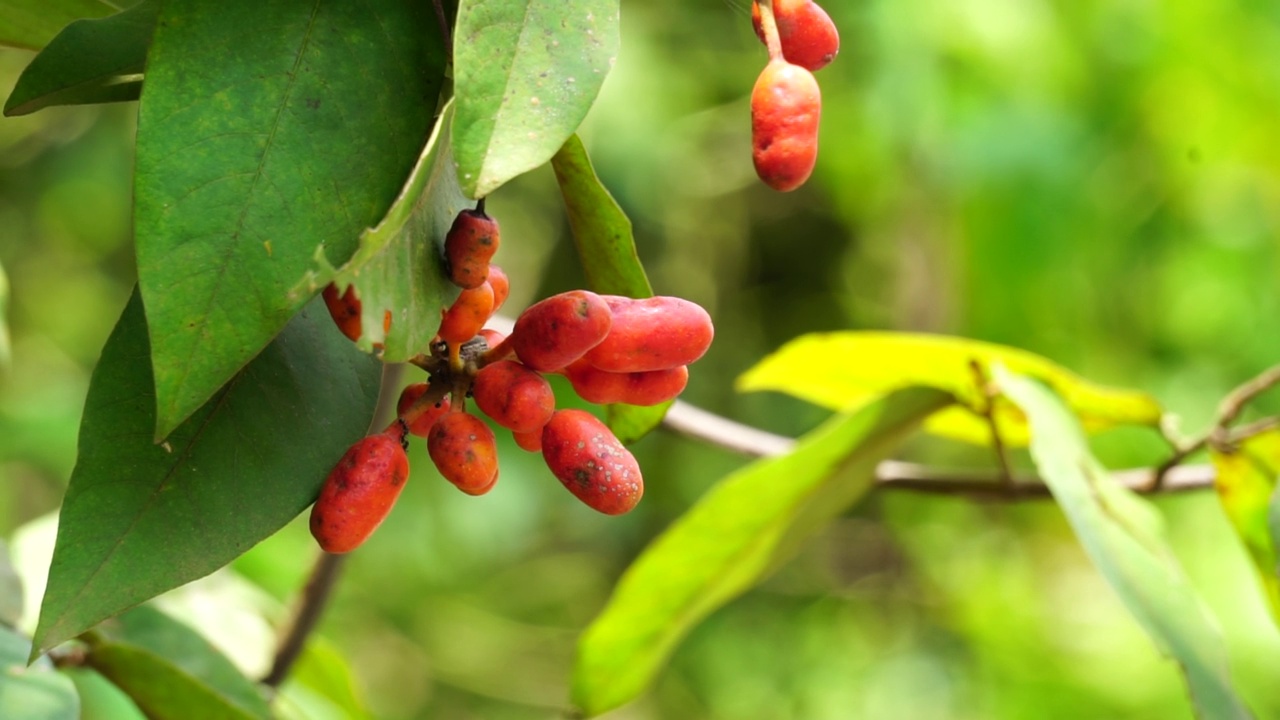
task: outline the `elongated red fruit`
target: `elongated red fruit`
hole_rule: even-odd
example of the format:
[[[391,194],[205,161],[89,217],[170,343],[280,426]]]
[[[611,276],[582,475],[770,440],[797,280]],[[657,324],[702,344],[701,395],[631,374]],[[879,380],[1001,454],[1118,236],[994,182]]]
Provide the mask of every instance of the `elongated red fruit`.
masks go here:
[[[606,337],[612,324],[612,316],[609,306],[601,296],[586,290],[575,290],[552,296],[529,307],[517,319],[509,340],[518,358],[528,367],[539,372],[553,372],[561,369],[582,356]]]
[[[585,411],[569,409],[557,411],[543,429],[542,450],[545,461],[552,472],[571,493],[588,506],[600,512],[611,515],[623,514],[634,508],[643,495],[643,482],[639,466],[634,457],[601,421]]]
[[[491,259],[499,248],[500,236],[498,222],[479,209],[468,209],[460,212],[446,235],[445,242],[445,253],[451,281],[465,289],[476,288],[488,278]]]
[[[775,190],[786,192],[797,189],[809,178],[816,163],[818,147],[818,134],[821,111],[821,94],[816,80],[808,70],[781,60],[773,60],[762,71],[752,92],[751,107],[754,167],[760,179]]]
[[[518,447],[529,452],[540,452],[542,449],[542,427],[536,431],[528,433],[512,433],[513,438]]]
[[[783,55],[786,60],[812,71],[817,71],[831,62],[839,52],[840,41],[837,29],[827,13],[817,3],[810,0],[773,0],[773,9]],[[752,3],[752,20],[755,31],[761,41],[766,43],[758,1]]]
[[[702,357],[712,342],[714,330],[710,315],[697,304],[680,298],[661,296],[644,299],[635,299],[619,296],[605,296],[613,317],[611,328],[606,338],[585,354],[584,359],[597,368],[611,372],[626,373],[665,370],[687,365]]]
[[[601,370],[591,365],[584,358],[566,367],[564,372],[578,395],[589,402],[599,404],[622,403],[640,406],[651,406],[673,399],[683,391],[687,384],[689,374],[686,366],[643,372],[630,372],[618,373]]]
[[[509,279],[503,270],[498,265],[490,265],[487,280],[493,290],[494,296],[494,304],[492,312],[495,313],[500,309],[507,299],[509,295]]]
[[[467,494],[480,495],[489,491],[497,481],[498,465],[495,434],[480,418],[465,412],[451,412],[439,418],[428,437],[428,451],[433,462],[443,477]]]
[[[457,344],[463,343],[475,337],[492,314],[494,298],[492,287],[486,282],[482,282],[477,288],[463,290],[453,304],[443,315],[438,334],[446,342]]]
[[[515,432],[528,433],[540,430],[550,418],[555,409],[555,399],[551,385],[543,376],[514,361],[502,360],[486,366],[476,374],[471,390],[477,407],[501,426]]]
[[[310,530],[322,549],[331,553],[344,553],[356,549],[373,533],[393,507],[408,477],[409,465],[403,442],[403,429],[397,423],[391,430],[359,440],[347,451],[329,475],[312,510],[310,517]]]
[[[450,410],[451,398],[447,393],[433,403],[420,407],[420,398],[429,391],[429,383],[417,383],[405,387],[397,403],[398,416],[406,425],[409,432],[416,436],[426,438],[437,420]]]
[[[358,340],[362,332],[361,309],[361,303],[357,297],[354,285],[350,285],[345,292],[340,295],[336,284],[330,283],[322,290],[322,297],[336,325],[343,334],[353,341]]]

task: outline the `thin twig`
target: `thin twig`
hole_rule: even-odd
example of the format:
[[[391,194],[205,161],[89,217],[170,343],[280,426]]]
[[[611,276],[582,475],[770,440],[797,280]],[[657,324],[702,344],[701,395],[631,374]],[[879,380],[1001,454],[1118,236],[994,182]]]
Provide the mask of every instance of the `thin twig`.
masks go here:
[[[1004,484],[1011,487],[1013,483],[1013,477],[1012,466],[995,417],[995,401],[998,393],[992,385],[984,368],[976,358],[972,358],[969,363],[976,382],[978,390],[983,399],[983,405],[980,413],[988,425],[992,446],[1001,470],[1001,479]]]
[[[449,21],[442,0],[432,0],[438,24],[441,30],[448,60],[451,63],[453,59],[453,54],[452,35]]]
[[[338,579],[346,556],[322,552],[317,559],[274,656],[271,668],[261,683],[270,688],[278,688],[284,681],[300,656],[310,635],[318,624]],[[366,434],[374,434],[387,425],[394,415],[404,368],[404,364],[388,364],[383,367],[378,400]]]
[[[1210,445],[1228,447],[1234,442],[1228,427],[1236,420],[1250,401],[1280,383],[1280,364],[1271,367],[1232,390],[1219,403],[1214,422],[1204,434],[1182,441],[1171,440],[1174,450],[1170,457],[1160,464],[1152,477],[1150,490],[1157,491],[1163,485],[1170,470],[1182,463],[1186,458]]]
[[[886,460],[877,465],[875,481],[883,489],[947,495],[958,495],[987,500],[1015,500],[1050,497],[1049,490],[1038,477],[1031,475],[1010,475],[1007,484],[1001,472],[950,470],[896,460]],[[795,440],[734,421],[707,411],[678,399],[665,416],[663,425],[676,433],[752,457],[770,457],[786,454],[795,446]],[[1169,472],[1160,491],[1168,493],[1208,489],[1214,484],[1215,472],[1211,465],[1181,466]],[[1152,468],[1132,468],[1111,473],[1117,482],[1137,492],[1150,492]]]

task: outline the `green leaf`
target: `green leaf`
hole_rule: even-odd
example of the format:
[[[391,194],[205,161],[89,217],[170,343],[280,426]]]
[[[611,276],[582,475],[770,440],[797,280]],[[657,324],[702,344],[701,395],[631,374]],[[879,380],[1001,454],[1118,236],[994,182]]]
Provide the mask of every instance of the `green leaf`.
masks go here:
[[[51,662],[43,657],[28,667],[27,662],[31,646],[27,638],[9,628],[0,626],[0,718],[7,720],[79,720],[79,700],[74,686],[69,678],[55,671]]]
[[[1125,424],[1157,426],[1162,410],[1156,399],[1142,392],[1098,386],[1037,355],[1006,346],[948,336],[884,332],[841,332],[804,335],[791,341],[739,377],[736,388],[741,391],[776,390],[833,410],[851,410],[895,388],[916,385],[935,387],[954,394],[961,406],[950,408],[929,419],[924,428],[930,433],[976,444],[991,442],[988,421],[976,413],[987,406],[972,363],[976,361],[985,377],[995,364],[1002,364],[1011,371],[1046,381],[1082,420],[1089,434]],[[1028,427],[1021,411],[997,397],[993,413],[1003,441],[1010,446],[1025,446],[1029,441]]]
[[[160,8],[160,0],[145,0],[134,7],[106,18],[78,20],[64,28],[25,69],[4,106],[5,116],[25,115],[50,106],[100,103],[136,100],[140,93],[147,52]]]
[[[1248,550],[1260,577],[1274,619],[1280,624],[1280,560],[1271,524],[1271,507],[1277,492],[1277,480],[1280,475],[1280,430],[1274,430],[1249,438],[1234,448],[1213,448],[1210,453],[1217,472],[1216,489],[1226,515]]]
[[[444,72],[443,41],[429,2],[371,0],[362,3],[285,0],[228,4],[189,0],[165,0],[149,54],[138,126],[135,197],[135,223],[139,279],[151,336],[158,400],[156,437],[165,437],[270,342],[308,298],[289,292],[312,266],[317,247],[334,263],[345,263],[355,251],[360,233],[381,219],[401,189],[430,131]]]
[[[552,164],[565,204],[576,249],[590,288],[596,292],[640,298],[651,297],[653,292],[637,253],[630,220],[596,174],[583,144],[575,133],[552,158]],[[619,404],[609,406],[607,412],[608,426],[623,443],[629,444],[638,440],[658,426],[672,403],[668,402],[653,407],[642,407]]]
[[[154,720],[242,720],[271,718],[270,709],[254,684],[239,673],[232,663],[193,630],[153,608],[143,606],[134,609],[107,622],[86,637],[89,646],[85,662],[124,691],[148,717]]]
[[[287,694],[302,689],[310,692],[297,693],[301,697],[314,697],[323,698],[329,706],[346,718],[352,719],[365,718],[369,715],[358,695],[356,682],[346,658],[331,644],[320,637],[311,638],[281,691]]]
[[[96,671],[83,667],[70,667],[62,670],[73,682],[80,699],[81,707],[79,720],[147,720],[140,709],[125,693]]]
[[[316,254],[317,269],[308,272],[292,292],[296,297],[308,297],[332,281],[343,291],[352,284],[361,303],[361,347],[372,351],[374,343],[382,346],[381,357],[386,362],[401,362],[426,350],[438,330],[441,309],[451,304],[459,290],[449,282],[444,270],[442,254],[444,238],[460,210],[474,205],[458,189],[449,139],[454,107],[451,102],[444,110],[409,179],[383,221],[360,235],[359,248],[349,261],[336,269],[327,263],[321,250]],[[390,332],[385,331],[388,316],[390,320]]]
[[[952,401],[949,395],[927,388],[910,388],[893,393],[850,415],[835,418],[801,439],[791,454],[758,461],[728,476],[644,550],[620,580],[610,601],[581,638],[572,681],[573,702],[590,717],[628,702],[644,690],[681,638],[700,620],[754,585],[790,556],[799,543],[855,502],[870,489],[876,465],[928,415]]]
[[[11,343],[8,324],[9,288],[9,283],[7,275],[2,265],[0,265],[0,369],[8,368],[11,358]]]
[[[337,331],[319,300],[307,307],[264,352],[161,445],[153,445],[154,401],[147,336],[141,305],[136,291],[107,343],[91,381],[79,438],[80,452],[61,511],[58,536],[36,637],[40,652],[78,634],[110,616],[158,594],[216,570],[283,526],[311,503],[328,472],[348,446],[364,433],[378,395],[381,363],[359,351]]]
[[[454,67],[457,114],[453,135],[459,181],[466,195],[475,198],[486,196],[512,178],[548,162],[582,122],[614,63],[620,46],[618,0],[460,0],[456,24]]]
[[[1088,449],[1084,434],[1066,403],[1041,384],[997,366],[996,379],[1002,391],[1028,415],[1032,431],[1031,453],[1038,469],[1088,555],[1134,617],[1162,651],[1180,665],[1200,716],[1211,720],[1253,717],[1231,685],[1227,655],[1214,619],[1184,575],[1166,540],[1161,516],[1146,501],[1112,480]]]
[[[43,47],[70,22],[82,18],[102,17],[120,9],[114,4],[105,0],[6,0],[0,4],[0,45],[36,50]]]

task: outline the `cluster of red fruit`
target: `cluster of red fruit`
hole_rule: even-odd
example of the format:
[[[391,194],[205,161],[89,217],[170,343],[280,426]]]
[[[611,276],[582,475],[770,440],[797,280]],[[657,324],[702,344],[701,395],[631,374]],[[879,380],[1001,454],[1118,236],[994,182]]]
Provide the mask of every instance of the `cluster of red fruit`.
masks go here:
[[[576,408],[557,410],[553,389],[544,374],[563,374],[581,398],[594,403],[658,404],[677,397],[688,381],[687,365],[703,356],[714,333],[709,315],[698,305],[672,296],[635,299],[575,290],[544,299],[521,312],[509,336],[483,327],[508,297],[508,277],[491,261],[499,246],[499,224],[484,212],[483,199],[474,210],[461,211],[446,237],[445,254],[451,280],[463,290],[443,315],[430,351],[410,361],[428,372],[428,381],[407,386],[399,399],[397,418],[383,432],[363,438],[349,449],[329,476],[311,513],[310,530],[325,551],[338,553],[354,550],[376,529],[396,501],[408,475],[407,435],[426,437],[429,455],[442,476],[465,493],[478,496],[493,489],[499,476],[495,435],[486,422],[466,411],[467,398],[498,425],[510,431],[517,445],[530,452],[541,452],[552,473],[582,502],[605,514],[623,514],[634,507],[643,493],[643,479],[635,459],[601,420]],[[360,305],[351,288],[342,294],[331,284],[323,295],[338,327],[354,340],[360,336]]]
[[[753,159],[757,175],[770,187],[783,192],[794,190],[806,182],[816,164],[821,106],[820,89],[812,73],[832,62],[839,50],[838,32],[827,13],[812,0],[755,0],[752,9],[752,19],[756,33],[769,49],[770,61],[759,77],[753,89],[751,100]]]

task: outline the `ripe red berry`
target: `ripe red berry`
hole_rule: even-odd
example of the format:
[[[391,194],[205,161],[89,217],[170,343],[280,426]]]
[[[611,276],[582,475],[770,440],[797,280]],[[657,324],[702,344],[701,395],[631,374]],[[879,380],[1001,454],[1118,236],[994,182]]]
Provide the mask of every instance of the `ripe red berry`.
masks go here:
[[[688,371],[686,366],[643,372],[628,372],[618,373],[601,370],[591,365],[584,358],[568,366],[564,371],[578,396],[589,402],[599,404],[622,403],[641,406],[655,405],[675,398],[685,389],[688,379]]]
[[[816,3],[811,0],[773,0],[773,9],[783,56],[788,61],[812,71],[817,71],[831,62],[839,52],[839,37],[837,29],[827,13]],[[752,3],[752,20],[755,31],[761,42],[765,41],[758,1]]]
[[[529,307],[517,319],[510,337],[511,345],[517,356],[527,367],[540,372],[553,372],[561,369],[580,357],[606,337],[612,324],[611,310],[605,300],[594,293],[582,289],[555,295]]]
[[[409,433],[424,438],[428,436],[431,428],[439,418],[449,411],[451,404],[450,395],[446,394],[435,402],[417,408],[420,399],[429,389],[429,383],[416,383],[404,388],[397,405],[398,416],[406,425]]]
[[[693,363],[706,352],[714,336],[714,328],[709,314],[697,304],[680,298],[661,296],[644,299],[635,299],[618,296],[604,296],[614,318],[607,337],[584,355],[584,359],[597,368],[611,372],[642,372],[671,369]]]
[[[357,297],[354,285],[350,285],[344,293],[340,295],[336,284],[330,283],[322,290],[322,297],[336,325],[343,334],[353,341],[358,340],[362,333],[361,304]]]
[[[634,457],[601,421],[585,411],[569,409],[557,411],[542,431],[542,450],[545,461],[552,472],[571,493],[588,506],[602,513],[613,515],[625,513],[635,507],[643,493],[643,482],[639,467]]]
[[[492,287],[485,281],[475,288],[463,290],[453,304],[443,315],[438,334],[446,342],[460,344],[472,339],[481,329],[492,313],[494,298]]]
[[[344,553],[355,549],[371,535],[390,511],[399,495],[409,474],[409,465],[403,442],[403,431],[398,422],[391,430],[359,440],[347,451],[329,475],[312,510],[310,517],[310,531],[323,550],[332,553]]]
[[[773,60],[763,70],[754,87],[751,100],[753,159],[757,174],[766,184],[778,191],[787,192],[800,187],[807,180],[816,164],[821,103],[820,89],[811,72],[782,60]]]
[[[541,429],[550,418],[555,409],[555,399],[551,385],[543,376],[514,361],[502,360],[486,366],[476,374],[472,388],[473,397],[478,408],[500,425],[515,432],[530,433]]]
[[[498,474],[496,439],[492,431],[480,418],[465,412],[451,412],[438,419],[428,436],[428,452],[433,462],[443,477],[464,492],[473,495],[480,495],[489,491],[496,482]]]
[[[512,432],[513,438],[518,447],[530,452],[540,452],[542,449],[542,427],[536,431],[527,433]]]
[[[459,212],[445,238],[445,253],[451,281],[465,289],[476,288],[488,278],[490,271],[490,260],[498,250],[500,239],[498,222],[479,209]]]
[[[507,299],[509,295],[509,279],[503,270],[496,265],[489,265],[488,281],[493,290],[494,294],[494,301],[493,312],[495,313],[500,309]]]

